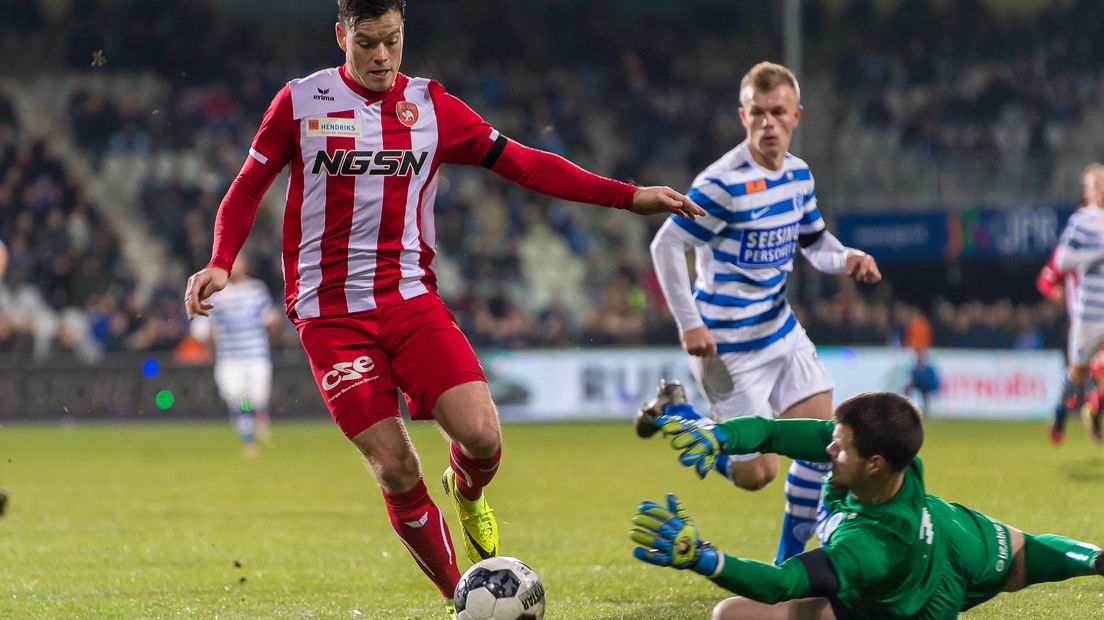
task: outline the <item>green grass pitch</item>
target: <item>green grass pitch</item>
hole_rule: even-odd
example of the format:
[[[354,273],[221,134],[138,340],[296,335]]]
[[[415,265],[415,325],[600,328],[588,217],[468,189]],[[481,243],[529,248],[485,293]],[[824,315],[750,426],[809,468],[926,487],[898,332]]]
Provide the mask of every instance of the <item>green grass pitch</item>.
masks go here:
[[[0,426],[0,483],[10,494],[7,512],[0,520],[0,618],[443,618],[438,596],[392,533],[375,484],[352,448],[331,423],[277,423],[274,445],[255,460],[242,457],[229,424]],[[539,572],[548,591],[548,619],[704,619],[724,592],[696,575],[648,566],[631,559],[627,530],[637,502],[675,489],[707,538],[727,551],[765,560],[773,557],[782,505],[782,481],[757,494],[735,490],[716,477],[699,482],[659,440],[639,441],[627,423],[506,424],[504,462],[488,494],[500,521],[503,553],[523,558]],[[1092,446],[1077,428],[1059,450],[1046,443],[1044,423],[932,421],[924,452],[929,491],[970,506],[1030,532],[1055,532],[1104,544],[1104,450]],[[1003,596],[963,616],[969,619],[1104,618],[1104,578],[1083,578]],[[431,424],[411,426],[431,491],[447,516],[457,543],[458,524],[436,480],[446,463],[447,445]]]

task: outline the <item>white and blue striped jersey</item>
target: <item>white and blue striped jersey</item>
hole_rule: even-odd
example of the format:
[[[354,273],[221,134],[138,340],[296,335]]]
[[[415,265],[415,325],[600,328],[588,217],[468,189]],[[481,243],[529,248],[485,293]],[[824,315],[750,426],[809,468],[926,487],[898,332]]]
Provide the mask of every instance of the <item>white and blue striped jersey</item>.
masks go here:
[[[217,361],[271,359],[267,329],[267,324],[278,310],[273,303],[271,295],[264,283],[257,279],[246,277],[237,282],[231,282],[222,290],[212,295],[209,302],[215,306],[210,310],[209,323],[193,322],[193,331],[198,334],[201,330],[213,328]]]
[[[1060,237],[1055,253],[1055,263],[1060,272],[1077,271],[1080,282],[1076,299],[1070,308],[1071,321],[1104,324],[1104,210],[1090,204],[1075,211],[1067,223]]]
[[[761,350],[780,340],[798,324],[786,300],[786,273],[792,270],[799,236],[823,231],[825,225],[817,206],[815,184],[808,165],[799,158],[787,153],[781,170],[771,171],[755,163],[745,141],[705,169],[695,180],[687,196],[707,211],[708,215],[695,220],[673,216],[669,222],[694,239],[696,258],[695,300],[705,326],[709,328],[718,345],[718,353],[744,352]]]

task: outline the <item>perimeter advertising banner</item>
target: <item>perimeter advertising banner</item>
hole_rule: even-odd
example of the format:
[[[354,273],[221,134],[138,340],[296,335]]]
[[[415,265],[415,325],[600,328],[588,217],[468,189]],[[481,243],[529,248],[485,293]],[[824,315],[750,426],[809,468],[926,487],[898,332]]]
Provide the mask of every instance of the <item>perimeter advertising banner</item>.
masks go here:
[[[646,349],[594,349],[567,351],[547,350],[485,353],[483,360],[490,379],[492,392],[504,419],[554,420],[567,419],[629,419],[642,403],[652,398],[660,377],[677,378],[690,387],[690,400],[696,404],[706,403],[687,371],[686,357],[681,351],[669,348]],[[1046,418],[1059,398],[1064,368],[1060,351],[988,351],[935,349],[929,352],[929,361],[940,377],[940,390],[931,400],[929,416],[938,417],[1013,419]],[[879,348],[822,348],[818,350],[835,384],[834,399],[837,403],[860,392],[880,390],[901,391],[906,385],[916,358],[910,351]]]

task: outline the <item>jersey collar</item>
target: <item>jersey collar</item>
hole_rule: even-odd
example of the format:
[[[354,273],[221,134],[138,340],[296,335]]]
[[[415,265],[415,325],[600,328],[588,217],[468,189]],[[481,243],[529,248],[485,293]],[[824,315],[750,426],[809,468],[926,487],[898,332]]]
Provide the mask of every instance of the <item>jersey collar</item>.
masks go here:
[[[409,80],[406,76],[401,73],[397,73],[396,79],[391,88],[386,91],[378,92],[369,91],[358,82],[351,77],[347,69],[346,65],[342,64],[338,69],[339,74],[343,82],[349,90],[369,103],[373,103],[385,99],[394,93],[404,90]]]

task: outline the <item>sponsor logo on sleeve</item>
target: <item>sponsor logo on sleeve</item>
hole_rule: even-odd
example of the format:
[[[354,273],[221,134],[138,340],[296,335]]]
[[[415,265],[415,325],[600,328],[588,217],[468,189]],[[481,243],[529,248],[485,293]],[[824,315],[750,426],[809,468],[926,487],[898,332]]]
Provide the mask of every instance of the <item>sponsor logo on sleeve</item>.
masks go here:
[[[361,137],[361,123],[359,119],[353,118],[314,117],[305,119],[306,127],[305,134],[309,137]]]
[[[317,88],[317,94],[313,95],[313,99],[321,101],[328,101],[332,102],[336,100],[334,97],[329,95],[330,89]]]

